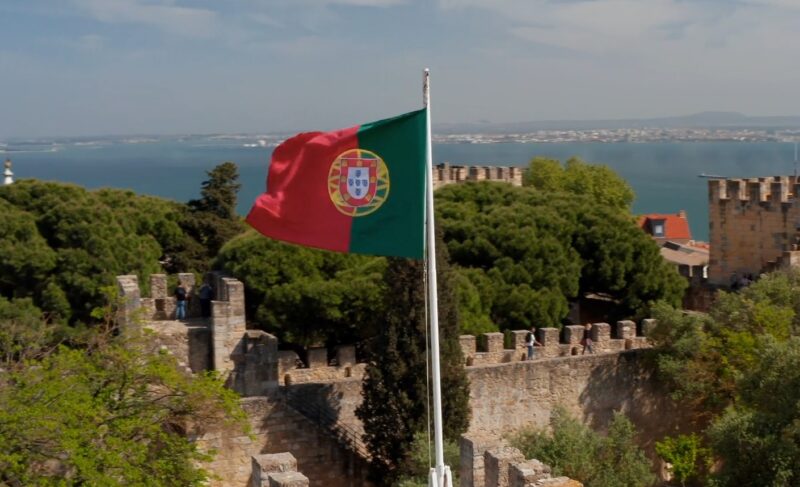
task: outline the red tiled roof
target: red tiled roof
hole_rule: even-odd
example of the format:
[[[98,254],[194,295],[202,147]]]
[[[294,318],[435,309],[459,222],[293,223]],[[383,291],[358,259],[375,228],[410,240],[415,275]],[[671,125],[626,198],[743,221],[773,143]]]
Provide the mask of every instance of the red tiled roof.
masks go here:
[[[688,221],[685,217],[677,214],[647,214],[639,217],[638,224],[643,230],[652,235],[653,230],[651,225],[653,221],[658,220],[664,221],[664,235],[657,238],[672,239],[691,239],[691,233],[689,228]]]

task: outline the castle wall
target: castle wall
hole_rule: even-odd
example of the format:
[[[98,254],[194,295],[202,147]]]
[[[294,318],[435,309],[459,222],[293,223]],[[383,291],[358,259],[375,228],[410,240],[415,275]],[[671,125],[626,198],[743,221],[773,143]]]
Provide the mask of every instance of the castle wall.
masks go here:
[[[710,242],[709,283],[719,285],[731,285],[734,272],[739,278],[748,273],[756,276],[762,272],[781,266],[784,253],[793,250],[800,226],[800,204],[796,196],[798,192],[798,180],[793,176],[778,176],[766,178],[709,180],[709,218]]]
[[[251,437],[231,428],[206,433],[196,438],[201,447],[219,452],[209,468],[222,479],[216,485],[247,486],[254,455],[289,452],[297,458],[298,469],[309,478],[311,485],[348,486],[365,484],[363,428],[354,411],[362,401],[361,388],[365,364],[356,364],[354,347],[343,347],[330,351],[319,348],[308,350],[303,363],[295,352],[279,351],[276,337],[259,330],[245,330],[243,285],[237,280],[214,276],[216,294],[211,319],[182,322],[168,320],[136,321],[136,314],[155,312],[141,304],[145,299],[168,300],[169,296],[142,298],[134,275],[117,278],[125,302],[120,320],[128,326],[150,326],[185,365],[195,371],[211,368],[223,372],[234,390],[248,397],[242,400],[253,430]],[[533,361],[526,361],[525,330],[459,337],[470,388],[472,415],[469,434],[495,437],[530,426],[547,426],[553,408],[561,405],[595,428],[604,429],[615,410],[625,411],[640,431],[639,443],[652,451],[653,442],[667,434],[674,434],[684,422],[676,407],[657,385],[639,350],[649,346],[645,335],[655,324],[654,320],[645,320],[639,325],[631,321],[593,324],[591,332],[596,355],[581,355],[584,326],[537,329],[537,338],[541,344]],[[499,482],[514,486],[515,478],[524,484],[531,467],[520,464],[520,472],[494,473]],[[150,285],[156,296],[161,296],[160,279]]]
[[[308,477],[310,485],[337,487],[353,487],[366,485],[366,468],[364,462],[355,455],[342,448],[336,441],[305,417],[287,405],[284,394],[276,390],[265,396],[243,399],[242,404],[247,414],[252,432],[248,435],[233,427],[216,431],[208,431],[194,439],[203,451],[215,450],[216,454],[213,461],[205,466],[219,478],[210,482],[213,487],[244,487],[250,485],[253,458],[263,454],[289,452],[296,458],[297,470]]]
[[[433,169],[433,182],[434,190],[448,184],[455,184],[470,181],[478,182],[481,181],[488,181],[505,182],[515,186],[522,186],[522,179],[523,169],[518,167],[496,166],[473,166],[451,165],[449,163],[439,164]]]

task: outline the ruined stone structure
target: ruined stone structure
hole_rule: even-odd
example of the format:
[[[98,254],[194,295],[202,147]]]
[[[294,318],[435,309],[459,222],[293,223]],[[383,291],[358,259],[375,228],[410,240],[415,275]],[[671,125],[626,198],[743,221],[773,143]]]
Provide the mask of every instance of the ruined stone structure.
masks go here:
[[[776,177],[741,179],[718,179],[709,181],[710,256],[709,269],[709,283],[717,285],[728,285],[747,274],[757,275],[781,267],[793,266],[800,263],[800,254],[797,250],[800,239],[800,200],[796,197],[800,192],[799,179],[793,176],[774,176]]]
[[[366,460],[370,457],[362,438],[363,428],[354,411],[362,400],[361,389],[365,365],[357,363],[354,347],[331,349],[313,348],[301,353],[279,350],[277,338],[260,330],[245,330],[243,287],[241,281],[211,274],[215,294],[211,319],[199,319],[192,304],[188,321],[173,321],[174,298],[169,295],[166,276],[156,275],[150,277],[151,298],[142,296],[135,276],[118,276],[119,287],[126,302],[122,322],[124,327],[144,326],[153,329],[170,351],[192,372],[214,369],[222,373],[230,386],[245,397],[242,401],[252,428],[251,436],[234,429],[198,432],[193,436],[200,446],[218,452],[209,467],[221,479],[214,485],[242,487],[262,475],[254,467],[259,455],[288,452],[296,458],[297,466],[312,486],[347,487],[366,485]],[[525,331],[459,337],[470,386],[472,418],[467,437],[488,438],[483,443],[495,447],[502,436],[528,426],[546,427],[554,407],[561,406],[595,427],[603,428],[616,410],[625,411],[641,431],[641,444],[647,448],[667,433],[674,434],[682,419],[667,396],[656,387],[637,350],[648,346],[645,336],[655,321],[645,320],[638,324],[631,321],[593,324],[592,333],[596,355],[580,355],[583,326],[538,329],[537,359],[525,362]],[[554,486],[580,485],[551,483],[533,463],[521,462],[516,470],[509,468],[507,478],[521,478],[520,482],[497,485]],[[182,279],[194,293],[194,277],[183,273]]]
[[[485,437],[473,435],[463,435],[460,444],[460,487],[583,487],[582,483],[566,477],[552,477],[550,467],[535,459],[526,460],[521,451],[506,444],[504,440],[491,437]]]
[[[283,452],[285,453],[254,455],[252,458],[252,475],[250,483],[248,487],[309,487],[309,479],[297,471],[297,461],[291,453]]]
[[[514,186],[522,186],[522,177],[523,169],[518,167],[496,166],[473,166],[451,165],[447,162],[436,166],[433,170],[433,188],[437,189],[442,186],[449,184],[460,183],[470,181],[493,181],[510,183]]]

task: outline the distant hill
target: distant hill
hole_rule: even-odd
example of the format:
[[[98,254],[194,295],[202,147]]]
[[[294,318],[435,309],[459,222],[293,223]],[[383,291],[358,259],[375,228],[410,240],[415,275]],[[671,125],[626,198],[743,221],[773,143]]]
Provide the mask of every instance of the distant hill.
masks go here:
[[[800,116],[776,116],[762,117],[750,116],[735,112],[710,111],[684,116],[638,119],[594,120],[552,120],[508,123],[494,123],[485,121],[473,123],[446,123],[434,124],[434,130],[438,133],[519,133],[532,132],[540,130],[585,130],[596,129],[651,128],[800,128]]]

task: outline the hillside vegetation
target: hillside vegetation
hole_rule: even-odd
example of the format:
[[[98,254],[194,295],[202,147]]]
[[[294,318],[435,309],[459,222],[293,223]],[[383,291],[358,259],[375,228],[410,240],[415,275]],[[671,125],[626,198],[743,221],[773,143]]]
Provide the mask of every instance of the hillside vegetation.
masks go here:
[[[114,284],[114,276],[122,274],[137,274],[145,287],[149,274],[164,272],[202,272],[209,269],[210,260],[224,242],[243,229],[234,212],[237,186],[236,165],[226,162],[211,171],[201,191],[201,199],[184,204],[156,197],[137,195],[131,191],[110,189],[92,191],[70,184],[32,180],[21,180],[12,185],[0,187],[0,289],[0,295],[9,298],[29,298],[53,320],[74,323],[91,321],[90,311],[106,302],[101,288]]]

